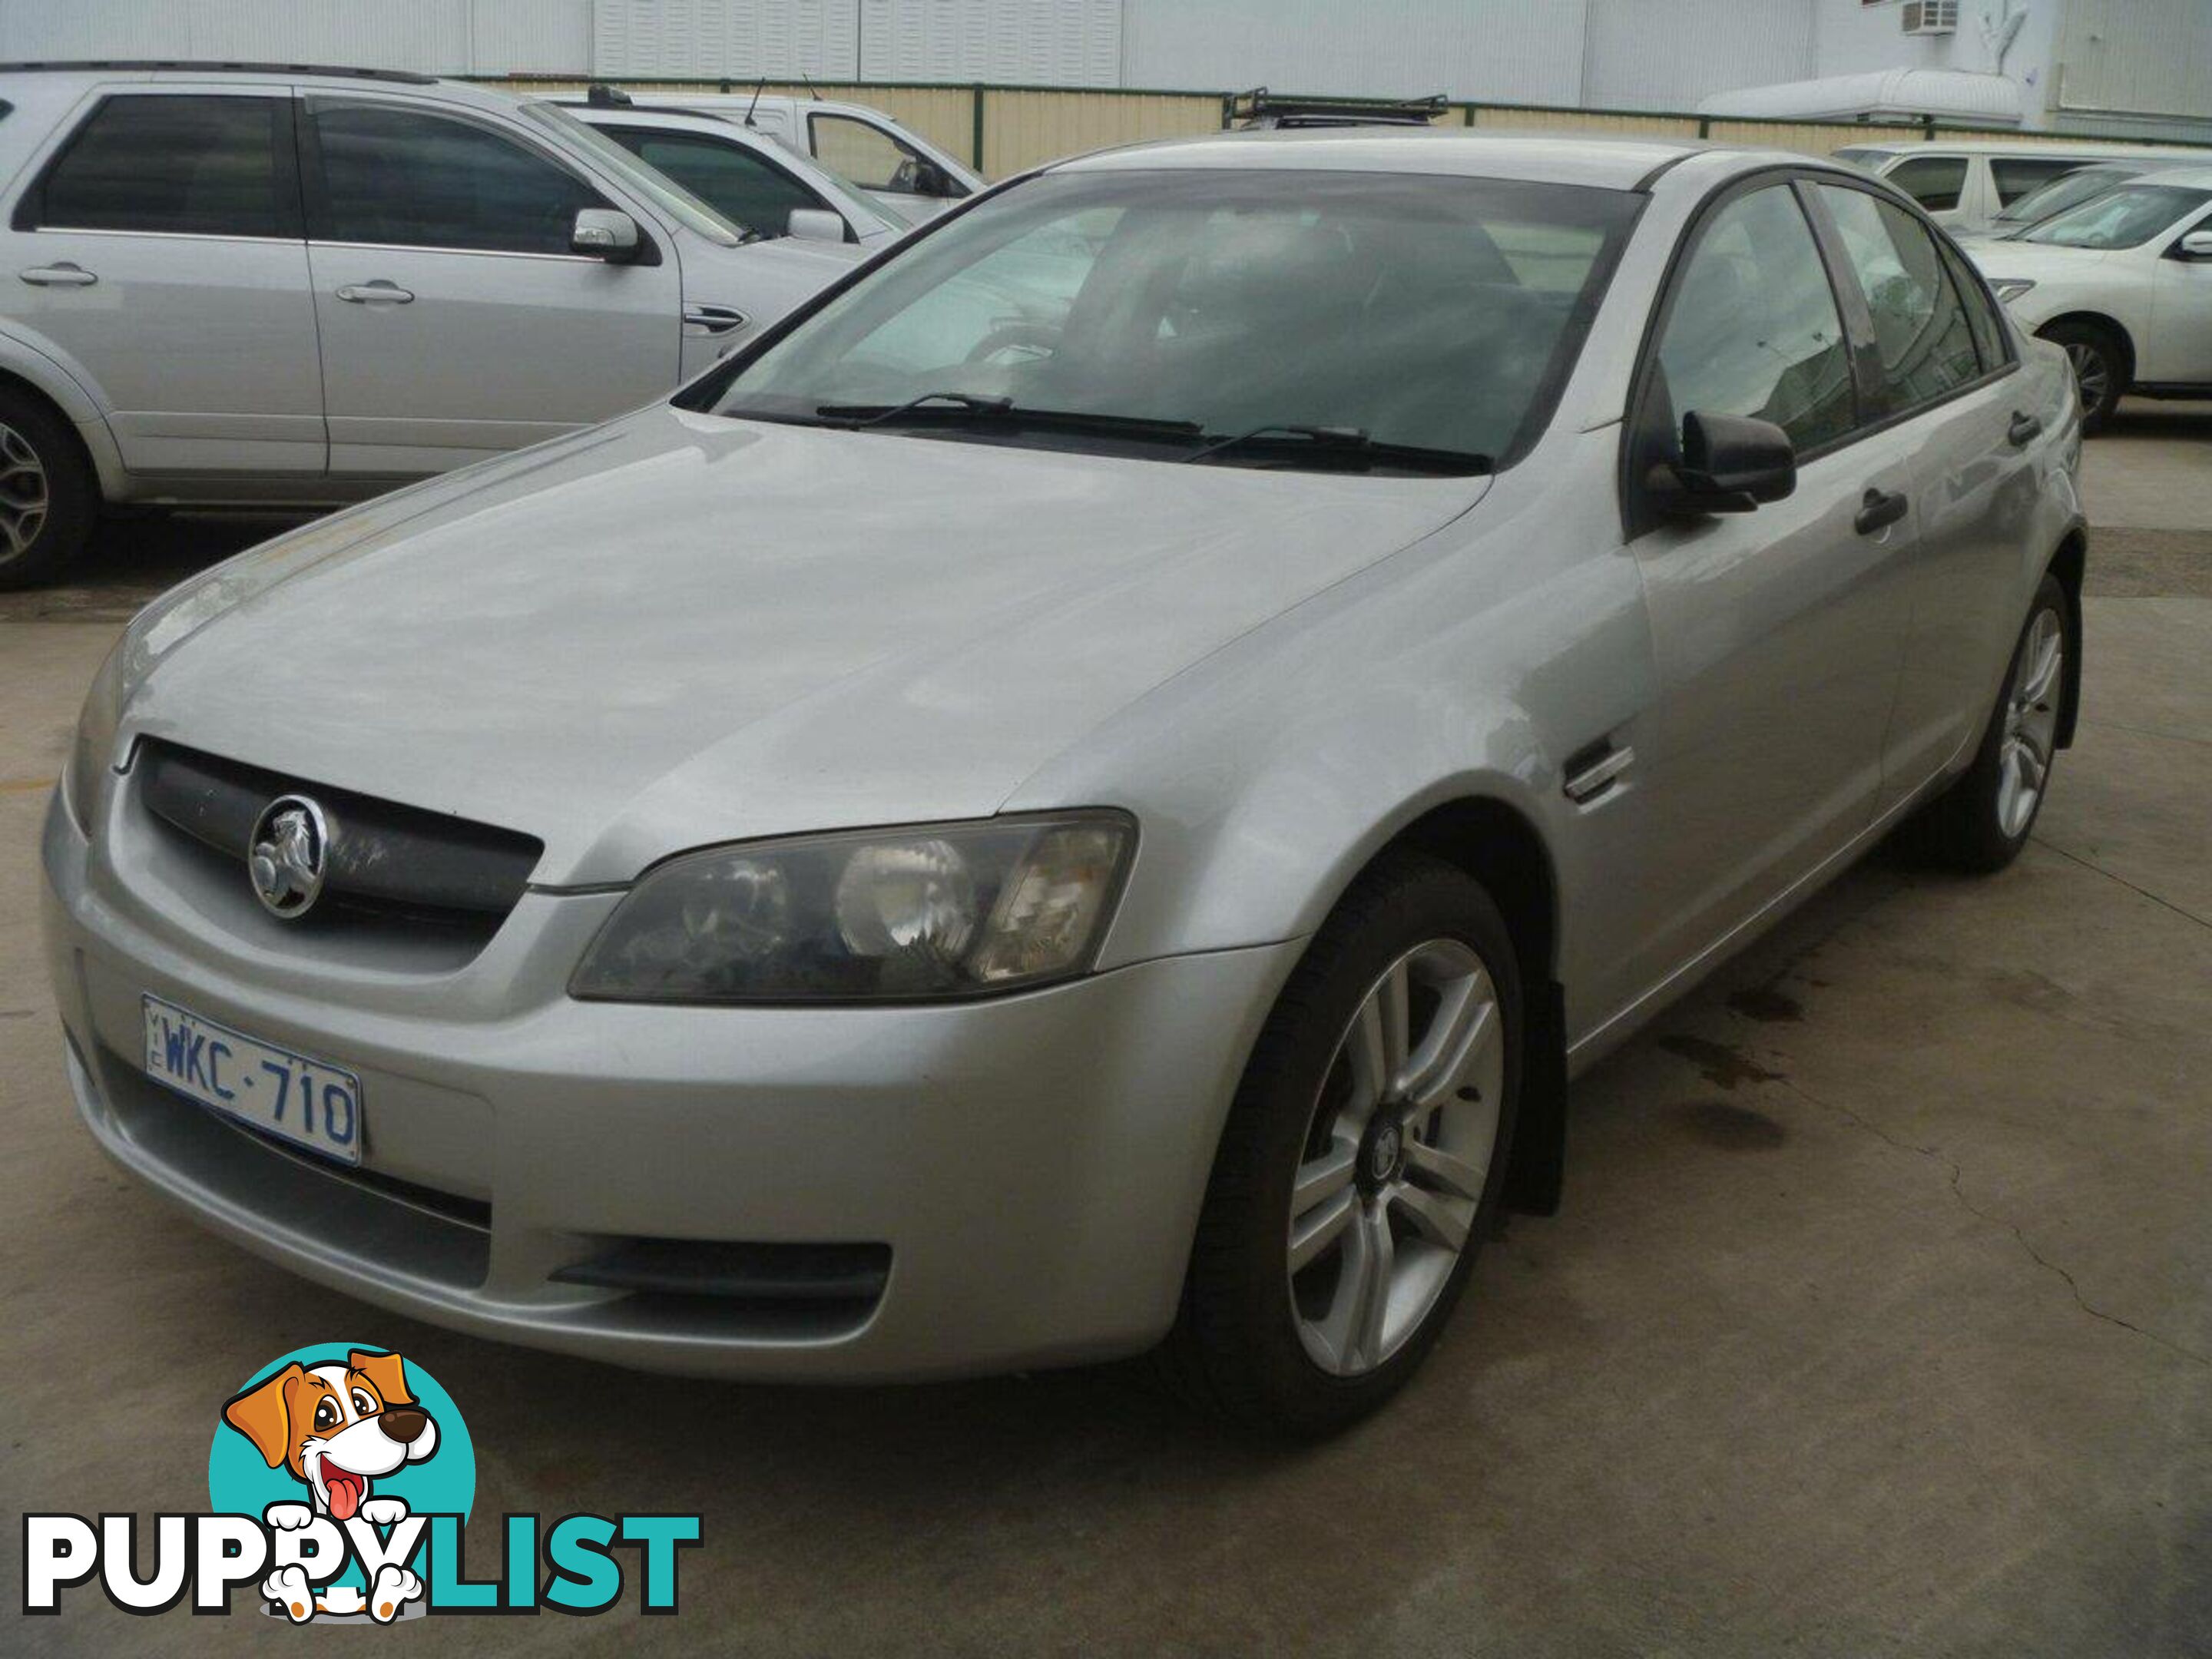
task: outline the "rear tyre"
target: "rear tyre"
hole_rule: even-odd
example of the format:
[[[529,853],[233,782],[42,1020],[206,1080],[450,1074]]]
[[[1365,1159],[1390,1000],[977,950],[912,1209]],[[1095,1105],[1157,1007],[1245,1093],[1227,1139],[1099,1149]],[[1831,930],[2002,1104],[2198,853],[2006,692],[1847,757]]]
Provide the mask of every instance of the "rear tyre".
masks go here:
[[[1392,854],[1360,880],[1316,936],[1261,1030],[1225,1124],[1197,1232],[1177,1321],[1158,1356],[1164,1373],[1192,1402],[1248,1432],[1281,1438],[1324,1435],[1368,1415],[1395,1394],[1422,1363],[1443,1329],[1498,1211],[1520,1088],[1523,1006],[1518,967],[1502,915],[1479,883],[1425,854]]]
[[[2132,373],[2126,345],[2113,331],[2094,322],[2066,319],[2049,325],[2039,337],[2064,348],[2074,370],[2081,407],[2082,429],[2086,436],[2103,432],[2110,427],[2120,398],[2127,391]]]
[[[2044,576],[2015,648],[2005,683],[1971,767],[1907,827],[1908,848],[1931,864],[1967,873],[1992,873],[2009,865],[2025,846],[2048,791],[2064,692],[2068,641],[2075,637],[2068,592],[2053,575]]]
[[[63,419],[41,400],[9,387],[0,386],[0,590],[52,580],[82,551],[94,519],[99,501],[92,474],[75,436]]]

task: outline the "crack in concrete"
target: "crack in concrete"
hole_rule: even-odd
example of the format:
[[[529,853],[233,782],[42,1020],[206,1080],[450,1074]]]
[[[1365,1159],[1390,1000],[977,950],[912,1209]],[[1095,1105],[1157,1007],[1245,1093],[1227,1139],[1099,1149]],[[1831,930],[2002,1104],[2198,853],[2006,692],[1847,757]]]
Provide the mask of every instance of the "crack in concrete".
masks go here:
[[[2083,868],[2112,881],[2199,927],[2212,930],[2212,920],[2203,917],[2049,840],[2038,836],[2033,838],[2036,845],[2054,853]]]
[[[1963,1165],[1937,1148],[1900,1139],[1857,1111],[1816,1096],[1790,1078],[1779,1075],[1773,1079],[1808,1103],[1842,1118],[1893,1148],[1919,1156],[1948,1170],[1948,1192],[1964,1210],[1985,1224],[2006,1230],[2029,1259],[2062,1280],[2079,1310],[2094,1319],[2130,1332],[2207,1369],[2212,1369],[2212,1358],[2154,1331],[2096,1307],[2087,1299],[2072,1272],[2039,1251],[2018,1224],[1979,1207],[1963,1190]]]

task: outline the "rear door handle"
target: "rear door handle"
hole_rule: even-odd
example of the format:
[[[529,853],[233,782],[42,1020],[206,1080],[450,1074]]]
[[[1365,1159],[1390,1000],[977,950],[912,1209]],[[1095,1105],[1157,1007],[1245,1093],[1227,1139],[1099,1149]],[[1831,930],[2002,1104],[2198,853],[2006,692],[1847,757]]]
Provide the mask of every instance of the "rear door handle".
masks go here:
[[[366,283],[342,285],[336,291],[336,297],[343,301],[362,304],[403,304],[410,302],[416,298],[412,292],[385,279],[376,279]]]
[[[696,337],[716,337],[731,332],[743,326],[748,319],[745,314],[732,307],[714,304],[696,303],[684,307],[682,315],[684,333]]]
[[[2015,412],[2011,418],[2008,431],[2008,442],[2015,447],[2023,447],[2043,431],[2043,423],[2039,416],[2023,412]]]
[[[1908,497],[1901,492],[1887,493],[1871,488],[1865,492],[1861,507],[1854,520],[1854,529],[1861,535],[1871,534],[1902,520],[1909,509]]]
[[[25,270],[19,273],[21,279],[27,283],[40,286],[89,286],[98,282],[96,275],[82,269],[72,262],[62,262],[53,265]]]

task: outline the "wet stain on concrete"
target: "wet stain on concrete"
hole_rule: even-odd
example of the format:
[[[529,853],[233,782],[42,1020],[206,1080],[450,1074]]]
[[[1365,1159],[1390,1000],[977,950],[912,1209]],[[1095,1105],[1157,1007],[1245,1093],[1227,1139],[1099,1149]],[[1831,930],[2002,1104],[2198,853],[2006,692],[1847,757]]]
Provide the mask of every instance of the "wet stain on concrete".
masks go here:
[[[1745,1054],[1739,1047],[1687,1035],[1668,1035],[1657,1038],[1658,1047],[1698,1066],[1705,1079],[1719,1088],[1731,1091],[1741,1084],[1784,1080],[1784,1073],[1765,1068]]]
[[[1754,1109],[1717,1100],[1703,1100],[1687,1103],[1675,1109],[1675,1116],[1690,1135],[1711,1146],[1730,1152],[1759,1152],[1777,1149],[1787,1140],[1787,1130],[1773,1118]]]
[[[1802,1020],[1804,1010],[1799,1002],[1771,983],[1748,988],[1733,994],[1727,999],[1728,1006],[1736,1013],[1762,1023],[1796,1023]]]

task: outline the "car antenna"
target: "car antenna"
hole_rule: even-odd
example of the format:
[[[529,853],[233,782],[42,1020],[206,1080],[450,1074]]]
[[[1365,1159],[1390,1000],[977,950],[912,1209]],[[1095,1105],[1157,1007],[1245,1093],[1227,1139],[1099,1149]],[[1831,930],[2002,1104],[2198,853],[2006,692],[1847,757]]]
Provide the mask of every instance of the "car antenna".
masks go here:
[[[801,78],[802,83],[805,85],[811,98],[815,101],[823,101],[821,95],[808,76],[802,74]]]
[[[766,83],[766,78],[764,75],[757,84],[754,93],[744,116],[743,124],[750,128],[755,125],[754,114]]]

